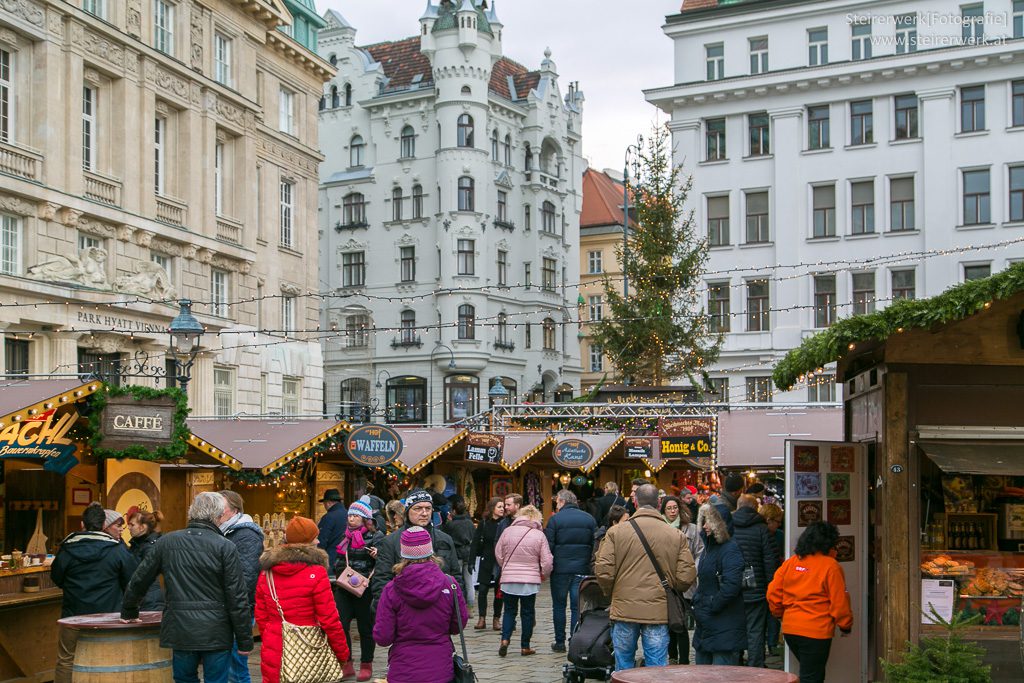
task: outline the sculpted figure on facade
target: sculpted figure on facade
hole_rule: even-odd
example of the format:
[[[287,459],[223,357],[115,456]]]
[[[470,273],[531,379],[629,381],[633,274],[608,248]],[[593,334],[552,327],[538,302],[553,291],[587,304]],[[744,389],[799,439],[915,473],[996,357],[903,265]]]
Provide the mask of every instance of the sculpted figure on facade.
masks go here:
[[[169,275],[163,267],[153,262],[137,262],[136,267],[136,272],[131,275],[119,276],[114,283],[114,291],[142,296],[154,300],[171,300],[177,297],[176,289],[171,285]]]
[[[90,247],[80,250],[77,255],[65,256],[57,255],[48,261],[29,267],[27,271],[29,276],[38,280],[45,280],[63,283],[74,283],[98,289],[109,289],[111,285],[107,282],[106,267],[107,252],[103,249],[98,247]]]

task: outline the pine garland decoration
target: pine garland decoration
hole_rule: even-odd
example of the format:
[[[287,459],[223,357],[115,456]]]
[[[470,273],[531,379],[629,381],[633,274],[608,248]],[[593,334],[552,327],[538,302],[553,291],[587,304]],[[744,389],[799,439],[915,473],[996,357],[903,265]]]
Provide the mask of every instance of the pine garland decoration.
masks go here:
[[[901,663],[881,661],[888,683],[991,683],[990,666],[982,663],[986,650],[975,643],[964,640],[964,630],[980,620],[980,615],[968,616],[961,612],[955,613],[950,621],[946,621],[931,607],[931,618],[945,629],[945,635],[922,638],[920,646],[909,642]]]
[[[1017,263],[990,277],[959,284],[930,299],[893,301],[887,308],[870,314],[854,316],[840,320],[827,329],[804,340],[802,344],[788,353],[776,366],[773,373],[773,380],[779,390],[788,391],[805,375],[840,359],[849,350],[849,345],[872,340],[881,341],[898,332],[914,329],[928,329],[938,325],[964,319],[983,310],[995,300],[1005,299],[1024,291],[1024,263]]]
[[[187,451],[187,441],[190,435],[186,422],[189,411],[186,394],[180,389],[175,387],[160,389],[150,387],[131,385],[122,387],[106,385],[103,390],[95,392],[88,399],[88,427],[89,433],[88,442],[93,452],[98,458],[131,459],[168,462],[178,460],[184,457]],[[130,396],[137,400],[170,398],[174,401],[173,422],[170,443],[154,447],[140,444],[136,444],[121,450],[102,447],[102,414],[110,397]]]

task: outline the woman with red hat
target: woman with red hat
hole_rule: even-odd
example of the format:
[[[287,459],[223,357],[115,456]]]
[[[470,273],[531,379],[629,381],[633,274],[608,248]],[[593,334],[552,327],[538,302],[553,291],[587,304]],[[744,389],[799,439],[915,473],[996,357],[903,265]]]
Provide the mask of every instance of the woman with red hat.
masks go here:
[[[262,638],[261,669],[263,683],[279,683],[282,651],[282,612],[289,623],[302,626],[316,625],[323,629],[332,650],[341,665],[349,660],[349,649],[339,618],[327,572],[327,553],[317,547],[318,527],[311,519],[295,515],[289,522],[285,532],[286,544],[265,552],[260,560],[261,573],[257,583],[255,617]]]

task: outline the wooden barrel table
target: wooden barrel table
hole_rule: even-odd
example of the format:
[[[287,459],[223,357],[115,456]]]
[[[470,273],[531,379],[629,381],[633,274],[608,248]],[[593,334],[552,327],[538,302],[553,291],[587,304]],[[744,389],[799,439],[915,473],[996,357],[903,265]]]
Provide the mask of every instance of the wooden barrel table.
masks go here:
[[[160,647],[159,636],[162,612],[142,612],[140,616],[141,622],[122,624],[117,613],[92,614],[60,619],[57,624],[65,628],[75,629],[79,632],[73,667],[73,679],[75,683],[172,683],[172,651]]]
[[[643,667],[615,672],[612,677],[612,683],[683,683],[687,682],[700,683],[798,683],[798,677],[793,674],[772,670],[746,667],[728,666],[718,666],[678,665],[663,667]]]

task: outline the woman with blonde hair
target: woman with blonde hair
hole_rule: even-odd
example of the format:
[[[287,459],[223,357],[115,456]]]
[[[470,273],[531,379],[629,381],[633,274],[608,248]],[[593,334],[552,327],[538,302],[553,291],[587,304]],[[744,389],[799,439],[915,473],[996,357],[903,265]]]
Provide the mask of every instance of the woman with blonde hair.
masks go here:
[[[400,533],[400,561],[393,568],[394,578],[384,587],[378,604],[373,632],[373,637],[378,646],[389,647],[387,683],[450,683],[454,677],[452,635],[458,634],[468,621],[467,606],[457,581],[442,571],[443,562],[434,552],[430,533],[423,527],[411,526]]]
[[[389,534],[404,527],[405,521],[405,507],[401,500],[392,500],[385,505],[386,529],[386,533]]]
[[[499,538],[495,548],[495,558],[501,569],[500,583],[504,602],[504,616],[502,626],[502,637],[499,648],[499,656],[506,657],[517,614],[521,611],[521,656],[528,656],[537,653],[529,646],[535,624],[535,601],[541,583],[551,572],[553,560],[546,538],[541,528],[542,514],[535,506],[528,505],[520,509],[511,525]]]

